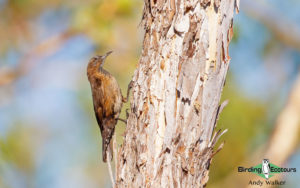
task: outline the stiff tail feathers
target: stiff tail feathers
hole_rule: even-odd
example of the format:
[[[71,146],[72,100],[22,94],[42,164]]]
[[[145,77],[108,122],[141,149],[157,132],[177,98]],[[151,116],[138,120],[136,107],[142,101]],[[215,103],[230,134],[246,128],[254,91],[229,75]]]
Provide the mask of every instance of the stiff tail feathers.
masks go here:
[[[108,160],[112,161],[113,157],[113,145],[111,139],[110,140],[106,140],[106,142],[104,138],[102,141],[102,148],[103,162],[107,162],[107,153],[109,153],[110,159]]]
[[[107,120],[103,122],[103,129],[101,130],[102,140],[102,148],[103,162],[107,162],[107,153],[109,153],[110,158],[109,160],[111,161],[113,157],[113,145],[112,138],[114,133],[114,129],[116,124],[116,120],[114,119],[110,119],[108,122]],[[101,126],[100,127],[101,129]]]

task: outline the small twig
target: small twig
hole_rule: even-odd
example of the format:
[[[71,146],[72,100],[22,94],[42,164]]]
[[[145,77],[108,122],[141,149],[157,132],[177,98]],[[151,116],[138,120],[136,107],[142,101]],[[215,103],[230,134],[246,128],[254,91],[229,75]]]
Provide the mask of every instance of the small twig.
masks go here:
[[[107,161],[109,173],[113,188],[115,185],[115,183],[112,171],[110,160],[110,152],[106,152],[107,156],[108,161],[107,159]]]
[[[114,132],[113,139],[113,147],[114,155],[115,169],[115,177],[117,177],[117,154],[118,148],[116,139],[116,135]]]

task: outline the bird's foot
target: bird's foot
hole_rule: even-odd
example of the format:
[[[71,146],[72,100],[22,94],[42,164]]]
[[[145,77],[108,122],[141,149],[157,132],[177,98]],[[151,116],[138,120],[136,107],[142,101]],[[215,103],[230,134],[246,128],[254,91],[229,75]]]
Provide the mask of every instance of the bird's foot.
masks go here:
[[[120,118],[116,119],[123,122],[126,124],[127,124],[127,120]]]
[[[126,112],[126,119],[128,119],[129,115],[128,109],[129,110],[127,107]]]
[[[130,81],[129,85],[128,83],[127,94],[126,98],[123,97],[122,100],[123,103],[127,103],[128,101],[129,96],[131,88],[133,87],[133,81]]]

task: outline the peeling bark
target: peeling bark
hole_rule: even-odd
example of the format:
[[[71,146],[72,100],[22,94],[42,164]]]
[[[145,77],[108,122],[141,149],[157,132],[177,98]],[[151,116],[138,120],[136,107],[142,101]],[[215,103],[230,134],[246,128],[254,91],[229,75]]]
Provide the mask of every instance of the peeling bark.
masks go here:
[[[207,183],[210,164],[215,153],[213,149],[218,139],[224,132],[218,131],[213,135],[218,116],[225,104],[219,105],[221,94],[230,60],[228,53],[228,46],[233,34],[232,29],[234,11],[238,3],[234,0],[223,1],[219,0],[145,0],[142,22],[144,26],[145,32],[142,55],[137,68],[133,77],[133,88],[131,100],[131,111],[128,118],[124,141],[119,151],[118,160],[116,187],[203,187]]]

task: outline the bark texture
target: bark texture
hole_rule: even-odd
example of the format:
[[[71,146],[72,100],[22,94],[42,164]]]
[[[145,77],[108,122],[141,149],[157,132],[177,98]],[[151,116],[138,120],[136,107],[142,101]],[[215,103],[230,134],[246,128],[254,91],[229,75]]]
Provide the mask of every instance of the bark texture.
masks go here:
[[[118,153],[118,161],[116,183],[116,187],[202,187],[207,183],[210,163],[214,154],[213,148],[216,142],[223,132],[219,131],[213,134],[219,114],[226,103],[219,105],[221,94],[229,64],[228,46],[233,34],[233,19],[234,9],[238,10],[238,0],[145,0],[142,22],[145,32],[142,55],[137,68],[133,77],[133,88],[131,100],[131,109],[127,123],[124,142]]]

